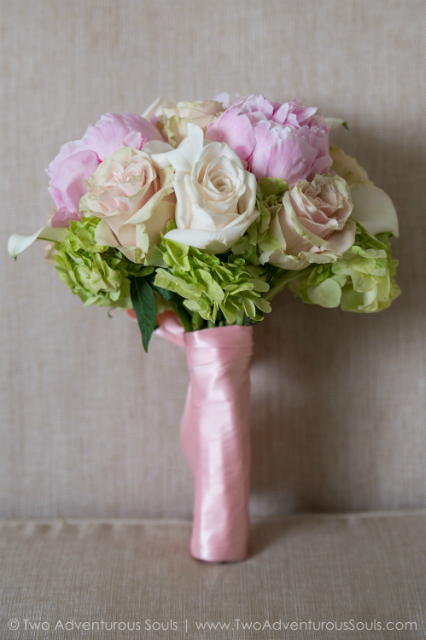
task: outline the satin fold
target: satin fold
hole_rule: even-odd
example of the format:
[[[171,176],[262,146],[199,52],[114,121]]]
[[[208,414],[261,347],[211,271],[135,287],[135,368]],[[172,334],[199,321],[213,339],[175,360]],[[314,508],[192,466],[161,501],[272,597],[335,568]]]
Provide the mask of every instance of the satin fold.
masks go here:
[[[253,349],[253,327],[228,326],[203,330],[184,334],[185,349],[190,376],[190,382],[181,427],[181,444],[186,459],[195,481],[194,519],[190,550],[193,557],[209,562],[236,562],[248,558],[249,520],[250,439],[249,413],[250,409],[250,368]]]

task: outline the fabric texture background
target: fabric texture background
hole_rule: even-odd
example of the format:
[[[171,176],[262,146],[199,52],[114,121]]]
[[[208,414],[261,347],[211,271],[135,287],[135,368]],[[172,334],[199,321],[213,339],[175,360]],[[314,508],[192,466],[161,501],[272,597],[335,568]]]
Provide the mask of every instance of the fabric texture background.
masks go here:
[[[183,520],[95,521],[15,521],[0,524],[0,626],[3,640],[20,638],[65,640],[83,638],[90,640],[113,637],[126,639],[159,637],[177,640],[229,638],[240,640],[284,638],[326,640],[338,640],[342,638],[419,640],[425,637],[426,603],[424,532],[426,525],[426,510],[365,515],[297,515],[253,523],[250,559],[244,563],[211,565],[189,558],[188,549],[191,524]],[[141,634],[128,631],[69,630],[54,629],[59,619],[64,626],[67,621],[85,622],[141,622]],[[312,621],[316,627],[277,631],[242,629],[242,624],[264,623],[267,619],[271,625],[281,619],[284,623]],[[196,622],[231,623],[235,630],[197,631]],[[339,630],[344,621],[368,625],[365,630],[338,631],[325,627],[326,622],[335,623]],[[25,631],[25,618],[33,623],[49,622],[52,631]],[[388,623],[414,623],[418,625],[386,631],[377,629],[377,621],[384,627]],[[164,632],[146,629],[146,621],[163,623]],[[20,623],[20,631],[7,631],[7,622],[12,619]],[[171,619],[178,627],[166,630]]]
[[[400,216],[401,238],[392,245],[401,262],[397,279],[404,293],[387,312],[366,316],[308,306],[284,292],[274,304],[273,313],[254,330],[255,352],[252,376],[252,513],[259,517],[305,511],[343,511],[426,507],[425,424],[425,180],[425,3],[421,0],[329,0],[325,2],[278,0],[147,1],[135,0],[88,2],[84,0],[2,0],[0,158],[1,192],[1,377],[0,518],[103,517],[191,517],[194,487],[180,450],[179,426],[188,380],[184,352],[154,337],[148,356],[143,353],[138,327],[123,314],[95,308],[83,309],[44,259],[40,242],[13,261],[6,253],[7,238],[13,232],[29,234],[39,228],[52,209],[44,170],[64,142],[77,138],[106,111],[141,113],[159,94],[184,99],[208,98],[222,91],[263,94],[274,100],[300,99],[306,106],[317,105],[323,115],[345,117],[351,130],[332,133],[332,140],[358,159],[374,182],[392,197]]]

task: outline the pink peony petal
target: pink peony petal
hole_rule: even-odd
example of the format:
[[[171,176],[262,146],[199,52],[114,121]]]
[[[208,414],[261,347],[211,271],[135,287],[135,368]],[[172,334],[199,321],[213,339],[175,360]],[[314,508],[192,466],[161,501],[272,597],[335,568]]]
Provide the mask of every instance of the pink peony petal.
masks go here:
[[[50,220],[50,224],[52,228],[68,228],[71,221],[80,221],[83,214],[82,212],[75,213],[67,210],[66,207],[62,207],[55,212]]]
[[[76,153],[63,160],[52,177],[49,185],[61,193],[62,206],[65,206],[69,211],[78,212],[81,197],[87,192],[87,187],[86,180],[92,176],[99,165],[97,154],[93,151],[84,150]],[[59,205],[60,198],[55,194],[55,202]]]
[[[248,117],[244,114],[240,114],[231,111],[227,111],[208,127],[206,137],[208,139],[217,142],[225,142],[232,148],[242,161],[246,162],[252,153],[255,146],[255,137],[253,127]]]

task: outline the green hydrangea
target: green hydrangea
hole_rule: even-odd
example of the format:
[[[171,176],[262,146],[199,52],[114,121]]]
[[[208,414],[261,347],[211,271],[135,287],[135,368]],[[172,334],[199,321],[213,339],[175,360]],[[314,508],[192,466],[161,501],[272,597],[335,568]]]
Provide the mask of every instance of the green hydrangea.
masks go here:
[[[288,284],[289,289],[297,296],[301,298],[305,303],[318,305],[327,308],[334,308],[339,306],[341,300],[342,288],[346,283],[346,276],[340,278],[335,275],[332,270],[332,264],[327,263],[309,267],[299,272],[299,276]]]
[[[229,253],[222,259],[218,256],[206,254],[197,249],[171,241],[163,239],[155,259],[160,259],[164,267],[156,270],[155,286],[177,293],[184,298],[184,305],[192,314],[196,314],[213,325],[223,320],[229,325],[237,323],[242,324],[248,319],[253,322],[261,321],[263,314],[271,311],[270,304],[260,296],[269,289],[265,272],[262,268],[249,264],[242,258]]]
[[[363,230],[361,246],[353,246],[351,250],[345,254],[345,260],[336,262],[332,267],[335,274],[342,277],[346,275],[348,281],[342,290],[341,308],[345,311],[368,312],[373,312],[385,309],[400,295],[401,291],[395,281],[396,269],[399,261],[392,259],[389,234],[380,234],[376,237],[370,235]]]
[[[260,213],[258,217],[250,226],[247,231],[232,247],[232,252],[240,256],[252,264],[259,265],[259,256],[265,252],[271,252],[282,247],[273,230],[270,226],[271,216],[278,211],[282,204],[282,199],[284,194],[288,189],[287,181],[277,178],[264,178],[257,183],[256,198],[256,206]]]
[[[289,283],[289,288],[305,302],[331,308],[340,306],[342,310],[364,313],[380,311],[388,307],[400,294],[400,290],[395,281],[396,268],[399,261],[392,259],[389,234],[385,233],[372,236],[358,223],[355,244],[343,254],[342,258],[331,264],[320,265],[303,270],[298,278]]]
[[[95,304],[99,306],[131,308],[129,271],[132,267],[119,252],[106,246],[100,245],[95,241],[95,230],[100,218],[89,217],[83,218],[81,222],[75,221],[71,222],[64,241],[57,245],[57,251],[54,257],[55,265],[61,279],[82,301],[84,306]],[[135,264],[132,268],[139,268]]]

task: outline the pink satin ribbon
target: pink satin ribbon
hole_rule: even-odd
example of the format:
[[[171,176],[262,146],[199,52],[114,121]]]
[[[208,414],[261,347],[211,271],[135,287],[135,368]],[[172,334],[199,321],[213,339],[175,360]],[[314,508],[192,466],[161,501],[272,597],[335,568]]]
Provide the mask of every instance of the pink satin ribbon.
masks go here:
[[[175,313],[168,312],[158,316],[159,328],[156,333],[166,339],[185,348],[190,377],[190,381],[181,426],[181,446],[195,482],[195,495],[193,527],[190,548],[193,557],[208,562],[235,562],[245,560],[248,556],[249,525],[250,435],[249,417],[250,405],[250,369],[253,350],[253,327],[230,326],[185,333]]]
[[[248,555],[249,523],[250,439],[249,421],[250,401],[250,367],[253,350],[252,327],[229,326],[209,329],[184,334],[186,356],[190,374],[190,383],[182,421],[181,438],[182,449],[195,481],[194,519],[190,550],[193,557],[210,562],[234,562],[246,559]]]

